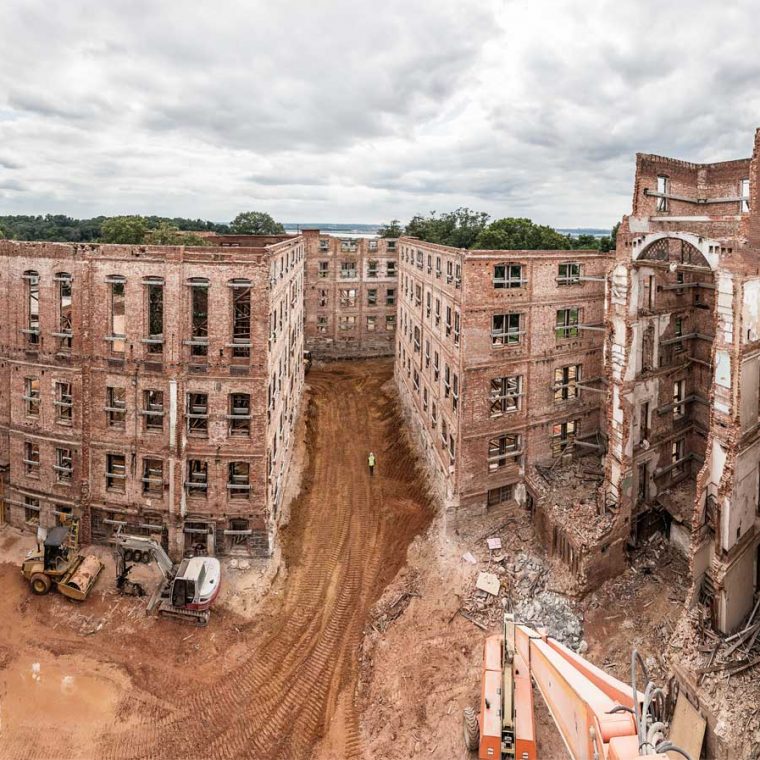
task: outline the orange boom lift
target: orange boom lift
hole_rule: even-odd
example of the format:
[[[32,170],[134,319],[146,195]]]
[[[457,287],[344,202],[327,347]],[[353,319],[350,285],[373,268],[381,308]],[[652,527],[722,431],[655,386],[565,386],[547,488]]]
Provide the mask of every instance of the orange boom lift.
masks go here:
[[[666,739],[667,723],[663,720],[665,693],[650,682],[646,684],[644,693],[638,691],[636,683],[638,670],[646,671],[637,652],[632,655],[632,684],[626,684],[611,676],[547,635],[515,623],[509,612],[505,617],[503,634],[491,636],[485,641],[482,686],[479,714],[469,707],[464,710],[464,737],[468,750],[477,750],[479,760],[538,760],[533,708],[532,678],[546,703],[572,760],[637,760],[641,758],[668,760],[667,751],[691,760],[689,754]]]

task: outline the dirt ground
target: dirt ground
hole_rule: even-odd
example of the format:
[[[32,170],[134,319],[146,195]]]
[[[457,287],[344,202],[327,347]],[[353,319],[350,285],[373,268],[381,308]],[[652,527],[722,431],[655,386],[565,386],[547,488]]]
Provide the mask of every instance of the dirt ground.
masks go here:
[[[403,440],[393,398],[380,389],[392,373],[390,361],[335,363],[308,374],[311,389],[306,434],[310,458],[303,472],[303,490],[291,507],[291,520],[282,537],[284,567],[256,614],[234,612],[222,598],[207,629],[193,629],[172,621],[145,618],[141,601],[114,594],[111,577],[101,577],[90,599],[79,605],[54,594],[32,597],[15,565],[26,541],[7,529],[0,537],[5,564],[0,565],[0,755],[5,760],[92,758],[255,758],[304,760],[312,756],[350,758],[361,756],[360,715],[355,702],[360,647],[370,608],[404,563],[409,543],[429,525],[433,515]],[[366,459],[369,449],[377,454],[378,468],[370,479]]]
[[[507,514],[472,525],[466,535],[446,536],[441,519],[432,524],[426,536],[416,538],[410,549],[408,562],[375,607],[362,652],[362,679],[359,688],[365,737],[365,758],[399,760],[410,758],[472,758],[464,749],[462,735],[462,709],[478,703],[483,643],[487,634],[458,612],[470,608],[478,570],[495,570],[493,557],[485,546],[485,536],[500,536],[506,559],[525,553],[543,562],[546,570],[540,582],[548,588],[562,585],[565,570],[545,558],[531,527],[528,514],[518,507]],[[627,683],[630,679],[630,651],[636,647],[645,659],[653,681],[664,686],[666,643],[683,609],[685,561],[657,539],[633,557],[632,565],[625,573],[582,600],[567,599],[567,604],[583,623],[582,638],[588,648],[584,656]],[[540,760],[559,760],[569,756],[539,693],[534,689],[536,730]],[[487,620],[488,633],[497,632],[503,608],[499,602],[487,603],[479,618]],[[506,570],[501,581],[508,590],[504,598],[516,606],[520,591]],[[465,552],[471,552],[477,559],[475,566],[462,559]]]
[[[281,562],[224,563],[224,587],[206,630],[146,617],[142,601],[115,594],[111,561],[88,601],[80,605],[56,595],[32,597],[17,567],[34,540],[6,527],[0,534],[0,756],[6,760],[237,758],[299,760],[466,758],[461,731],[462,708],[477,701],[484,631],[459,613],[473,608],[488,630],[497,630],[502,603],[472,597],[478,570],[497,570],[515,596],[521,587],[510,560],[521,556],[543,568],[538,582],[527,578],[529,600],[537,587],[550,587],[564,572],[545,558],[523,510],[472,526],[466,535],[446,535],[442,517],[434,517],[395,407],[388,360],[316,366],[307,377],[311,390],[297,455],[303,486],[290,506],[289,523],[282,533]],[[567,602],[582,623],[588,658],[626,680],[631,647],[637,646],[659,678],[666,640],[681,610],[683,562],[655,541],[635,560],[631,569],[584,600]],[[565,758],[564,747],[539,696],[535,697],[541,759]],[[484,546],[486,536],[500,535],[505,555],[496,561]],[[370,479],[365,460],[370,449],[378,456],[377,473]],[[475,565],[462,559],[465,552],[473,553]],[[107,548],[94,548],[107,560]]]

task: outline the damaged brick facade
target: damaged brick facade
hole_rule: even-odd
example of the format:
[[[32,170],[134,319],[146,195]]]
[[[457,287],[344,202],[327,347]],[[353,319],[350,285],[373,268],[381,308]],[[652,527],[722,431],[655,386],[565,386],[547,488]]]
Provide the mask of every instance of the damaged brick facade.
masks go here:
[[[526,467],[536,461],[550,466],[578,446],[598,450],[600,431],[604,278],[612,257],[595,251],[468,251],[400,238],[400,300],[395,372],[403,407],[422,456],[430,468],[433,485],[446,508],[448,522],[453,528],[472,517],[502,510],[512,502],[532,506],[534,496],[525,484]]]
[[[394,349],[398,292],[398,262],[397,241],[393,239],[370,237],[338,237],[320,233],[319,229],[306,229],[302,234],[306,251],[305,334],[305,346],[317,358],[351,358],[392,355]]]
[[[608,397],[609,447],[605,462],[604,498],[613,508],[616,551],[622,552],[624,539],[634,543],[655,526],[662,526],[689,557],[694,596],[709,606],[715,627],[730,633],[749,612],[758,583],[760,419],[758,412],[760,369],[760,219],[757,196],[760,139],[757,135],[752,159],[701,165],[649,155],[638,155],[632,214],[622,221],[607,306]]]
[[[68,512],[81,517],[84,539],[105,540],[120,524],[129,532],[159,535],[175,557],[199,548],[212,553],[238,552],[267,557],[272,550],[303,384],[303,291],[304,246],[301,238],[280,236],[223,250],[212,242],[208,248],[20,243],[0,240],[0,341],[2,465],[6,468],[4,520],[21,528],[51,527]]]

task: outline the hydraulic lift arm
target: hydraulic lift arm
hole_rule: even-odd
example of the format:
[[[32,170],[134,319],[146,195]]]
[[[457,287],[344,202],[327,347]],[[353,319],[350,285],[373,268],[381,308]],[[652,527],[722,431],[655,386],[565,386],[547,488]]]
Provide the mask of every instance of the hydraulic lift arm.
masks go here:
[[[666,726],[657,710],[662,692],[649,683],[644,692],[613,677],[553,639],[526,626],[515,624],[511,615],[506,614],[503,635],[488,637],[485,648],[483,683],[479,721],[480,732],[478,757],[482,760],[512,758],[516,760],[538,760],[531,681],[535,683],[549,710],[572,760],[636,760],[643,758],[667,760],[667,750],[689,757],[665,738]],[[635,674],[638,656],[634,653],[632,664]]]

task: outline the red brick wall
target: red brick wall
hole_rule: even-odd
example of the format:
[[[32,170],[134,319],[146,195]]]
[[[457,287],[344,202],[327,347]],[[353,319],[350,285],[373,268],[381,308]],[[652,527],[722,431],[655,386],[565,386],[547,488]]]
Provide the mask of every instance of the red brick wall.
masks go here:
[[[170,247],[92,246],[0,242],[0,283],[3,311],[0,338],[7,378],[0,397],[9,400],[10,415],[4,424],[10,438],[8,500],[23,502],[25,495],[40,499],[42,525],[54,524],[54,504],[70,505],[83,517],[83,534],[88,536],[92,513],[136,525],[160,522],[167,530],[170,548],[178,554],[184,547],[183,524],[194,517],[216,527],[216,551],[225,551],[224,533],[233,517],[244,517],[257,532],[247,548],[268,554],[275,527],[273,489],[268,481],[267,459],[274,436],[289,437],[302,386],[302,329],[303,245],[299,238],[289,238],[266,248],[225,250]],[[192,360],[196,367],[190,368],[190,288],[186,283],[191,276],[209,279],[208,360]],[[227,283],[235,277],[251,281],[251,347],[249,360],[232,359],[232,290]],[[164,279],[164,346],[161,355],[147,353],[147,276]],[[109,275],[125,277],[126,333],[124,358],[116,358],[106,337],[111,333]],[[52,333],[58,330],[57,284],[52,277],[60,271],[72,274],[72,351],[62,356]],[[29,351],[28,336],[21,332],[27,321],[26,283],[20,277],[28,269],[40,274],[40,338],[35,351]],[[189,390],[209,394],[209,431],[206,439],[186,438],[185,399]],[[251,435],[245,439],[227,437],[228,395],[237,391],[251,397]],[[209,485],[207,499],[186,499],[183,486],[188,458],[208,461]],[[144,430],[143,390],[156,389],[164,393],[164,423],[162,433]],[[228,499],[227,466],[232,460],[250,463],[250,499]],[[123,494],[106,491],[105,462],[108,452],[125,455],[127,477]],[[55,420],[54,383],[58,378],[72,383],[73,421],[69,427]],[[145,457],[163,460],[163,496],[147,496],[142,493],[142,465]],[[109,428],[106,410],[106,387],[125,388],[126,410],[124,428]],[[70,485],[58,485],[52,465],[56,446],[73,448],[74,477]],[[39,418],[28,417],[23,397],[25,377],[39,377],[41,396]],[[27,477],[22,460],[24,440],[38,441],[40,448],[39,479]],[[287,359],[287,374],[272,409],[267,409],[268,387],[282,359]],[[276,341],[272,342],[270,312],[286,300],[289,308]],[[281,444],[272,469],[287,471],[289,446]],[[24,525],[24,506],[10,504],[10,522]],[[170,389],[176,387],[176,424],[170,436]],[[283,433],[278,430],[279,414],[285,404],[290,407]]]

